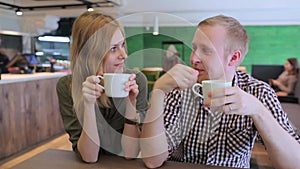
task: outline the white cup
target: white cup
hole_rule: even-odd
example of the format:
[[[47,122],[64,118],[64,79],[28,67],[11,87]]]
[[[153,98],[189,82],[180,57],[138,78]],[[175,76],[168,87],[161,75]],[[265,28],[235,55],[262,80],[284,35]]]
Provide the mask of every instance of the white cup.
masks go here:
[[[101,79],[104,79],[104,86],[99,85],[105,90],[105,94],[109,97],[119,98],[126,97],[128,96],[129,92],[124,90],[125,88],[125,82],[127,82],[129,80],[130,74],[114,73],[104,73],[104,75],[102,76],[98,75],[97,77]]]
[[[202,80],[202,84],[198,83],[195,83],[192,88],[192,90],[194,93],[196,95],[204,99],[204,102],[208,101],[208,92],[213,90],[222,88],[231,87],[232,83],[231,81],[227,82],[229,81],[221,80],[204,80],[203,82]],[[203,95],[200,94],[194,89],[198,86],[202,87],[202,89]]]

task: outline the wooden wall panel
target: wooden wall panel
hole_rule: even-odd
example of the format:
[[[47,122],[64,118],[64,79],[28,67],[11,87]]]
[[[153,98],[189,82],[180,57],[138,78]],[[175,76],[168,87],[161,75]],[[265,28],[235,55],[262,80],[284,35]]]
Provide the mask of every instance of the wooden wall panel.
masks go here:
[[[58,78],[49,78],[51,79],[46,79],[6,84],[0,84],[0,159],[8,156],[25,149],[64,131],[62,121],[60,115],[57,96],[56,93],[56,85]]]

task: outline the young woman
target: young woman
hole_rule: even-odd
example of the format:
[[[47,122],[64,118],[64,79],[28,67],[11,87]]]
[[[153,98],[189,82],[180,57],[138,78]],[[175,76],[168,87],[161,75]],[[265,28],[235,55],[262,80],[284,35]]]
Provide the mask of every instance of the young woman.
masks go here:
[[[269,82],[271,86],[275,89],[277,96],[282,96],[293,95],[295,89],[295,85],[298,79],[297,80],[298,75],[298,71],[299,67],[297,58],[288,58],[284,66],[284,72],[280,74],[280,75],[276,80],[272,79]]]
[[[84,162],[96,162],[102,153],[110,154],[123,155],[128,158],[132,158],[137,157],[139,150],[139,129],[137,117],[143,117],[147,107],[147,82],[146,78],[141,72],[125,69],[124,61],[127,57],[126,45],[124,31],[123,27],[112,17],[95,11],[93,12],[85,12],[75,20],[72,30],[71,59],[71,65],[72,75],[62,77],[57,84],[57,92],[59,100],[60,109],[66,132],[69,134],[74,150],[81,158]],[[130,92],[128,98],[115,98],[107,97],[104,90],[98,84],[104,82],[95,76],[104,73],[128,73],[131,75],[126,83],[123,89]]]

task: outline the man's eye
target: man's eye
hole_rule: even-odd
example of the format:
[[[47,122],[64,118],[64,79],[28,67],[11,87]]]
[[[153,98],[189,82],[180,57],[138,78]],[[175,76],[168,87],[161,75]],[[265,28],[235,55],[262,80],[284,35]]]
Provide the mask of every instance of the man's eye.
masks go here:
[[[202,48],[201,51],[206,54],[211,54],[212,52],[210,49],[206,48]]]

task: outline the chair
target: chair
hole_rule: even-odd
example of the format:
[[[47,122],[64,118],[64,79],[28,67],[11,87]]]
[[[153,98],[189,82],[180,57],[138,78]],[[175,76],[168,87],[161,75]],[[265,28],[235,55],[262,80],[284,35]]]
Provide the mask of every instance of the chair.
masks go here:
[[[155,82],[160,76],[160,75],[163,70],[162,68],[158,67],[148,67],[150,68],[145,68],[141,70],[142,74],[143,72],[145,76],[146,76],[148,85],[148,92],[149,94],[152,90],[153,86]]]
[[[284,70],[284,66],[282,65],[252,65],[252,70],[251,75],[255,78],[263,81],[267,83],[268,83],[269,79],[277,79],[277,78]]]

